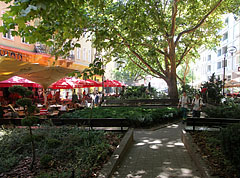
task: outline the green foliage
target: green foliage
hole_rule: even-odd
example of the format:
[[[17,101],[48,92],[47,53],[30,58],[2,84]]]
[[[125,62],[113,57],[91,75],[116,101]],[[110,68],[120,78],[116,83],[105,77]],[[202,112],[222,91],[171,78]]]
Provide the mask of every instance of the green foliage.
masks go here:
[[[209,81],[206,82],[202,84],[201,88],[207,88],[207,96],[208,96],[207,98],[208,102],[218,104],[220,103],[222,98],[223,98],[222,91],[223,84],[222,80],[219,79],[221,78],[217,78],[215,77],[215,73],[213,73],[209,80]]]
[[[51,167],[50,166],[50,165],[53,160],[53,156],[48,154],[43,155],[40,159],[40,165],[45,168]]]
[[[155,88],[151,87],[149,91],[149,88],[148,87],[142,86],[130,86],[126,88],[123,94],[121,94],[121,99],[143,99],[152,98],[156,99],[159,98],[163,98],[165,97],[163,93],[157,92]]]
[[[240,106],[238,105],[230,105],[232,106],[226,105],[221,105],[223,106],[211,107],[203,108],[203,110],[207,115],[208,117],[217,118],[234,118],[239,119],[240,117],[239,113],[240,111]]]
[[[29,90],[25,87],[16,85],[16,86],[9,87],[9,89],[8,89],[10,93],[18,93],[20,96],[25,97],[29,96],[33,94],[32,91]]]
[[[121,97],[126,99],[129,98],[150,98],[149,92],[148,94],[147,91],[147,87],[143,86],[130,86],[126,88],[124,93]]]
[[[188,97],[192,99],[194,98],[196,94],[200,94],[200,91],[199,90],[194,88],[191,86],[187,84],[183,86],[182,85],[182,90],[179,91],[179,94],[182,94],[184,90],[185,91],[186,91]]]
[[[221,143],[223,150],[224,153],[227,157],[232,163],[238,172],[238,176],[240,176],[240,124],[237,124],[229,126],[227,128],[222,130],[220,136]]]
[[[148,127],[172,121],[179,118],[179,110],[178,110],[174,108],[169,108],[153,109],[137,107],[131,107],[131,110],[127,107],[115,107],[111,108],[93,108],[92,113],[92,118],[126,118],[132,127]],[[79,110],[72,113],[66,113],[60,116],[63,118],[89,118],[90,116],[90,109],[85,109],[83,110]]]
[[[60,140],[52,138],[51,138],[47,140],[46,145],[50,148],[56,148],[60,146],[61,144]]]
[[[62,178],[71,177],[71,171],[64,171],[60,172],[56,171],[57,172],[44,172],[40,173],[41,174],[35,177],[37,178]]]
[[[225,134],[225,131],[218,132],[210,131],[201,131],[197,132],[191,133],[193,137],[195,142],[199,147],[201,149],[200,153],[202,154],[203,158],[209,160],[207,161],[209,165],[211,170],[211,174],[217,177],[225,177],[238,178],[239,176],[239,168],[237,171],[236,167],[233,162],[230,161],[228,157],[224,154],[224,150],[223,145],[228,144],[230,147],[229,142],[223,143],[222,144],[223,140],[222,134]],[[237,145],[235,148],[235,145],[231,145],[231,146],[234,150],[239,148]]]
[[[185,62],[185,56],[195,58],[198,47],[203,45],[212,47],[219,43],[220,36],[216,36],[218,30],[222,25],[220,15],[230,12],[238,12],[240,1],[236,0],[214,1],[216,0],[200,1],[167,1],[167,3],[152,0],[148,1],[142,1],[130,0],[126,1],[98,0],[78,1],[74,0],[54,1],[48,1],[36,0],[32,1],[24,0],[20,1],[0,0],[6,2],[13,2],[9,7],[10,9],[3,16],[4,25],[0,30],[5,33],[11,28],[14,35],[24,36],[29,43],[40,42],[52,47],[52,54],[65,57],[69,55],[69,51],[80,46],[77,42],[84,34],[90,36],[98,52],[105,51],[104,55],[99,57],[98,61],[93,63],[100,63],[102,59],[108,61],[114,58],[119,62],[126,58],[132,66],[135,65],[145,73],[161,78],[167,81],[173,96],[177,98],[176,75],[176,68]],[[102,72],[97,64],[97,69],[93,64],[93,70],[88,70],[85,72]],[[33,24],[29,23],[27,22],[36,22]],[[170,80],[172,81],[169,85]]]
[[[25,117],[25,118],[21,120],[21,124],[24,126],[29,126],[29,127],[34,125],[38,123],[38,117],[34,116],[29,116]]]
[[[32,100],[29,98],[20,98],[22,99],[18,99],[16,103],[20,106],[25,107],[27,106],[28,107],[32,105]]]
[[[113,140],[108,140],[107,137],[111,135],[111,134],[100,131],[86,131],[79,128],[65,127],[58,128],[56,127],[41,127],[33,130],[34,139],[37,152],[36,157],[39,158],[41,165],[45,168],[46,172],[41,172],[35,177],[57,177],[55,178],[64,177],[70,177],[72,169],[75,169],[75,177],[91,177],[91,170],[98,168],[106,158],[113,151],[108,141],[116,142]],[[0,149],[0,172],[3,173],[10,170],[19,163],[19,161],[27,157],[31,156],[31,148],[29,145],[32,139],[27,134],[27,129],[18,129],[18,128],[11,131],[6,131],[6,133],[1,136]]]
[[[132,84],[135,79],[138,78],[139,75],[131,71],[122,69],[120,70],[116,70],[118,69],[114,70],[112,73],[112,76],[115,80],[122,81],[125,83]]]

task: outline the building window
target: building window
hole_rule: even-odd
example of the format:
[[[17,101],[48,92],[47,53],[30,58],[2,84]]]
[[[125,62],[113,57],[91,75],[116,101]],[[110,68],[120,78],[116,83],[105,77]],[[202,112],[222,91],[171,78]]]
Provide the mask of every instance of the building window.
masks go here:
[[[25,37],[22,37],[21,40],[21,42],[25,44],[29,44],[30,43],[26,41]]]
[[[208,61],[211,61],[211,55],[208,55]]]
[[[221,62],[217,62],[217,69],[220,69],[221,67],[222,62],[221,64]]]
[[[83,48],[83,60],[84,60],[88,59],[86,57],[86,48]]]
[[[10,29],[7,33],[3,34],[3,38],[4,38],[8,39],[13,40],[14,38],[11,33],[11,31]]]
[[[227,81],[230,81],[231,79],[231,75],[228,75],[227,77]]]
[[[227,67],[227,60],[223,60],[222,61],[222,67],[225,67],[223,66]],[[224,61],[225,61],[225,65],[224,66]]]
[[[225,24],[228,25],[229,21],[229,19],[227,17],[225,20]]]
[[[227,46],[226,46],[222,48],[222,54],[226,54],[227,52]]]
[[[88,52],[88,61],[91,62],[91,49],[89,49]]]
[[[208,65],[207,70],[209,72],[211,72],[211,65]]]
[[[220,48],[217,52],[217,55],[218,57],[221,56],[221,50]]]
[[[227,32],[223,34],[223,41],[228,39],[228,32]]]
[[[80,56],[81,52],[81,48],[77,48],[77,59],[80,59],[81,54]]]

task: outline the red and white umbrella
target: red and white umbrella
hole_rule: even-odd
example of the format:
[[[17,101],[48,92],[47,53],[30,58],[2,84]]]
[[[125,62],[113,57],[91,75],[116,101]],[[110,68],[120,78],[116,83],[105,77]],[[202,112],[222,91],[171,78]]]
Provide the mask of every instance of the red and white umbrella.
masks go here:
[[[89,86],[86,87],[102,87],[102,83],[100,82],[88,79],[87,78],[86,83],[87,81]]]
[[[42,88],[42,86],[41,85],[27,79],[21,77],[15,76],[12,77],[7,80],[1,81],[0,83],[0,87],[11,87],[17,85],[19,85],[25,87],[29,87]]]
[[[114,82],[119,86],[117,87],[127,86],[125,84],[121,83],[122,82],[115,80],[111,80]]]
[[[70,77],[65,77],[67,78],[63,78],[59,80],[58,81],[53,83],[54,84],[51,84],[49,88],[56,89],[70,89],[77,88],[78,84],[78,83],[75,82],[78,81]]]

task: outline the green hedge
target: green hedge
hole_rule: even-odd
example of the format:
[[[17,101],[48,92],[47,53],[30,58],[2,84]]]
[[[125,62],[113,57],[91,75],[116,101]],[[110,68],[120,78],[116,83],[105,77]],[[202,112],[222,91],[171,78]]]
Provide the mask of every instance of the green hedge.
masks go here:
[[[155,109],[136,107],[111,107],[109,108],[100,107],[96,108],[92,108],[94,109],[87,108],[83,110],[78,110],[72,113],[66,113],[62,115],[61,114],[61,118],[125,118],[128,120],[132,127],[148,127],[157,124],[165,123],[173,120],[179,118],[179,110],[175,108],[165,107],[167,108],[153,108]]]
[[[225,105],[221,106],[217,106],[204,108],[203,112],[204,111],[208,116],[208,117],[219,118],[234,118],[239,119],[240,117],[240,106],[238,105],[234,105],[230,106],[228,105]]]
[[[238,176],[240,176],[240,124],[234,124],[236,125],[231,125],[221,131],[220,138],[223,151],[226,156],[232,163],[238,171]]]

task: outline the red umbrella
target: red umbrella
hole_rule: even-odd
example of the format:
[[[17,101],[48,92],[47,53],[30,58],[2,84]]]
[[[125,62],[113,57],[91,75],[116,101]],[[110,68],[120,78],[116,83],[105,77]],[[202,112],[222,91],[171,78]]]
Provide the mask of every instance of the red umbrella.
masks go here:
[[[118,87],[118,84],[116,82],[109,80],[105,80],[104,83],[104,87]]]
[[[63,78],[52,84],[51,84],[49,88],[56,89],[70,89],[77,88],[78,84],[79,85],[76,81],[75,79],[68,77],[64,78]]]
[[[120,82],[121,81],[113,80],[113,82],[115,82],[118,86],[119,87],[126,86],[126,85]]]
[[[15,85],[19,85],[25,87],[29,87],[42,88],[42,86],[34,82],[24,78],[16,76],[14,76],[12,77],[7,80],[5,80],[0,82],[0,87],[11,87]]]
[[[102,87],[102,83],[100,82],[88,79],[85,81],[88,82],[88,86],[86,87]]]

